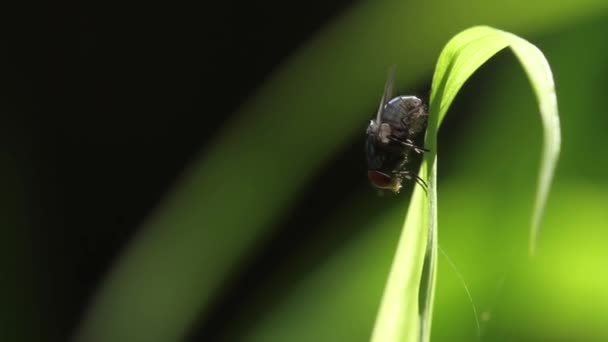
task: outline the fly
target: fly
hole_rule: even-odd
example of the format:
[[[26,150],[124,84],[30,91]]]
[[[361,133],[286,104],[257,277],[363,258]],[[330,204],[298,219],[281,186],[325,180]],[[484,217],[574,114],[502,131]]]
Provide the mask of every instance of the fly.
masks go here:
[[[395,75],[395,67],[390,70],[375,120],[371,120],[370,124],[367,129],[366,154],[369,181],[377,188],[388,190],[398,193],[402,185],[403,180],[413,180],[427,191],[427,184],[411,169],[416,156],[429,151],[417,144],[427,127],[428,112],[422,100],[415,96],[402,96],[392,97]]]

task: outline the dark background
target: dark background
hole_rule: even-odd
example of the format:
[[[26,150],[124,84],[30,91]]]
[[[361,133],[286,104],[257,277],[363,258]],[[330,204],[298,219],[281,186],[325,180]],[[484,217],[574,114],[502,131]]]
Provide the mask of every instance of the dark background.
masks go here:
[[[354,2],[342,1],[315,1],[302,3],[229,1],[204,4],[154,3],[60,3],[36,8],[14,8],[6,14],[15,25],[5,35],[5,61],[2,67],[3,83],[1,132],[2,152],[18,178],[17,188],[24,197],[18,199],[26,210],[19,234],[24,234],[27,254],[33,263],[30,275],[36,298],[31,298],[38,322],[34,325],[47,340],[65,340],[73,331],[90,297],[117,254],[197,152],[210,141],[230,116],[289,54],[330,20]],[[331,211],[329,200],[312,207],[310,199],[329,185],[346,190],[350,181],[358,178],[361,172],[345,176],[343,171],[353,167],[363,169],[360,142],[354,141],[345,159],[326,167],[329,174],[302,197],[306,207],[304,218]],[[225,317],[219,314],[231,300],[229,287],[218,301],[213,321],[199,320],[205,328],[194,335],[203,341],[206,333],[212,334]],[[287,219],[293,235],[306,225],[302,217]],[[273,253],[272,247],[254,261],[256,267],[265,267]],[[246,283],[254,284],[256,280],[245,274]],[[289,233],[277,239],[292,239]]]

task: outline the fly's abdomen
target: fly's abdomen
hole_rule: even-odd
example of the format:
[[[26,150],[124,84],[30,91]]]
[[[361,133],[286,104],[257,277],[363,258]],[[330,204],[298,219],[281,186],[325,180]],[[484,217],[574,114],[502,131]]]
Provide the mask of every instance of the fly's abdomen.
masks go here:
[[[418,134],[426,129],[426,126],[428,114],[422,100],[414,96],[399,96],[390,100],[386,105],[382,113],[382,122],[389,124],[393,130],[393,134],[398,138],[413,140]]]

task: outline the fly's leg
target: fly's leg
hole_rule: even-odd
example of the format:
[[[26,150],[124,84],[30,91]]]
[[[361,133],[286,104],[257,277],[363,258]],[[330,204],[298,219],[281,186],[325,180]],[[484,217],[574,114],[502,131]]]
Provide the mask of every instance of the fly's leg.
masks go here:
[[[411,148],[417,153],[421,154],[424,152],[429,152],[430,150],[416,146],[410,139],[401,140],[393,136],[389,136],[389,140],[396,142],[404,146],[410,147]]]
[[[408,180],[414,180],[417,184],[421,186],[427,195],[428,195],[428,186],[425,181],[416,174],[412,172],[409,170],[404,169],[406,164],[408,163],[407,156],[405,157],[396,170],[400,170],[393,173],[400,178],[404,178]]]
[[[400,170],[399,175],[406,179],[410,180],[414,180],[417,184],[421,186],[427,195],[428,195],[428,186],[424,180],[417,175],[409,171],[401,171]]]

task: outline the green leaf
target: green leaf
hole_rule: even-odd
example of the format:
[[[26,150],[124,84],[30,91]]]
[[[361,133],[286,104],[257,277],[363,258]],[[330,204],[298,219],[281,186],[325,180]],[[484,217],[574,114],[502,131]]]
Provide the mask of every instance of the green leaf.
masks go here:
[[[424,146],[430,149],[422,164],[418,175],[429,184],[428,197],[419,186],[415,190],[407,214],[396,253],[385,289],[371,341],[386,342],[398,342],[430,341],[430,334],[437,261],[437,136],[440,125],[456,95],[470,76],[482,65],[498,52],[508,46],[512,49],[522,65],[530,80],[539,104],[543,127],[544,139],[538,185],[531,225],[530,249],[533,254],[540,223],[560,149],[560,130],[556,96],[552,74],[549,65],[541,51],[529,42],[512,34],[486,26],[480,26],[465,30],[450,40],[443,50],[437,62],[432,84],[429,123]]]

